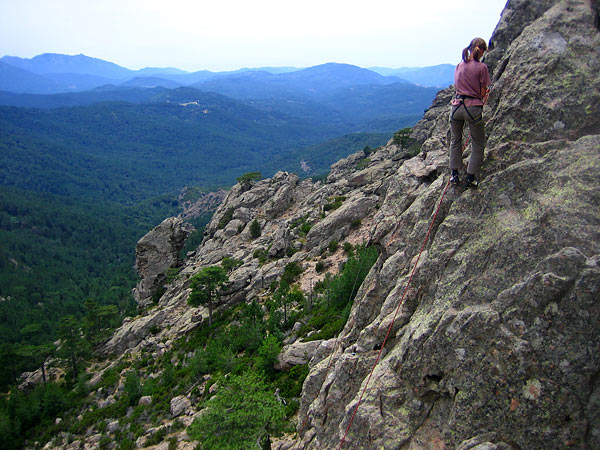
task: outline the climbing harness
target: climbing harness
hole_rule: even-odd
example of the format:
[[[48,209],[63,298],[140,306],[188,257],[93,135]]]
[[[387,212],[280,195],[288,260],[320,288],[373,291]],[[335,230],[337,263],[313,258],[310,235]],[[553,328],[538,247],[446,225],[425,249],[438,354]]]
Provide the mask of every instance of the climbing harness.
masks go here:
[[[465,103],[465,99],[479,99],[479,97],[477,97],[466,95],[459,95],[457,94],[455,98],[459,100],[460,100],[460,102],[453,110],[451,114],[451,120],[455,120],[454,115],[462,105],[464,108],[468,115],[474,123],[478,122],[483,119],[482,113],[477,119],[472,116],[472,115],[467,107]]]

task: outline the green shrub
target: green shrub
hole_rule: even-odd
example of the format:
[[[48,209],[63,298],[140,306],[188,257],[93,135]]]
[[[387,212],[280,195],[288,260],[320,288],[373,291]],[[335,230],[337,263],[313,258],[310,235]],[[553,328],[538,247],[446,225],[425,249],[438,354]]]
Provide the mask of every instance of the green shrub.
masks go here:
[[[254,258],[259,260],[259,264],[262,265],[266,263],[268,259],[268,251],[262,248],[257,248],[253,253],[253,258]]]
[[[409,127],[400,130],[393,134],[392,143],[400,146],[404,149],[409,148],[415,141],[415,139],[411,138],[412,129]]]
[[[360,219],[356,219],[352,221],[350,225],[351,229],[356,229],[360,228],[361,224],[361,220]]]
[[[337,241],[333,240],[335,241],[330,241],[328,245],[328,249],[330,252],[331,253],[335,253],[335,251],[339,248],[339,244],[338,241]]]
[[[312,225],[307,222],[303,222],[300,227],[300,230],[301,234],[306,235],[307,235],[310,230],[312,227]]]
[[[275,382],[275,386],[279,388],[282,396],[289,401],[294,398],[299,397],[301,392],[303,383],[309,372],[308,364],[293,366],[288,372],[281,372],[276,381]]]
[[[352,244],[348,242],[344,242],[343,247],[344,252],[349,255],[351,255],[353,251],[354,248]]]
[[[178,277],[182,269],[182,267],[172,267],[167,269],[166,276],[166,283],[169,284],[176,280]]]
[[[151,302],[156,305],[159,301],[160,299],[166,291],[166,289],[163,284],[157,288],[155,292],[152,296],[151,298]]]
[[[105,370],[101,377],[100,387],[114,387],[119,380],[120,375],[118,371],[114,367],[109,369]]]
[[[125,394],[129,405],[132,406],[137,405],[138,402],[142,395],[142,389],[139,378],[137,374],[133,372],[129,372],[125,378],[124,387]]]
[[[262,440],[266,435],[276,436],[281,434],[285,427],[285,407],[279,403],[273,394],[272,387],[260,376],[250,371],[239,375],[232,375],[227,378],[218,378],[219,387],[211,401],[207,402],[203,414],[188,428],[187,433],[192,439],[200,441],[203,450],[230,449],[242,449]]]
[[[324,211],[328,211],[338,209],[346,199],[346,197],[342,196],[337,196],[332,199],[329,199],[329,203],[325,204],[323,208]]]
[[[176,419],[171,426],[171,432],[180,431],[178,430],[183,430],[185,427],[184,423],[179,419]]]
[[[111,443],[112,443],[112,439],[110,436],[106,436],[106,434],[104,437],[103,435],[98,443],[99,448],[103,450],[106,449],[108,449]]]
[[[374,247],[358,246],[355,250],[355,254],[349,258],[341,272],[333,277],[327,277],[320,283],[315,284],[314,291],[324,293],[325,297],[317,307],[312,311],[312,315],[308,321],[299,331],[299,336],[305,336],[310,330],[319,330],[306,340],[328,339],[340,332],[347,320],[353,300],[359,288],[370,269],[377,259],[378,254]]]
[[[169,361],[166,365],[163,371],[161,378],[161,384],[164,388],[168,389],[174,386],[176,381],[173,364]]]
[[[318,273],[322,273],[325,269],[325,264],[321,261],[319,261],[315,266],[315,271]]]
[[[246,173],[241,176],[237,178],[238,183],[245,189],[249,188],[253,182],[259,181],[259,180],[263,178],[261,173],[257,171],[258,172],[252,172]]]
[[[287,282],[285,283],[292,284],[296,280],[303,271],[301,266],[296,262],[290,262],[284,267],[284,272],[281,277],[281,280]]]
[[[292,417],[298,412],[300,404],[299,400],[295,398],[291,398],[293,399],[287,400],[285,407],[285,412],[286,416],[288,419]]]
[[[134,450],[135,448],[135,443],[131,440],[127,438],[123,438],[119,444],[118,449],[121,450]]]
[[[230,221],[231,221],[233,217],[234,209],[232,208],[228,208],[223,215],[219,221],[217,227],[219,229],[224,229]]]
[[[365,158],[356,163],[355,167],[357,170],[361,170],[365,168],[369,165],[371,161],[370,158]]]
[[[253,239],[254,239],[258,238],[261,234],[261,228],[260,224],[257,219],[255,219],[251,222],[250,227],[250,234]]]
[[[221,267],[227,271],[229,273],[233,271],[239,267],[243,265],[243,261],[235,258],[226,257],[222,259],[221,263]]]
[[[167,434],[167,429],[166,427],[162,427],[150,436],[146,441],[144,445],[144,447],[148,447],[159,444],[163,441]]]
[[[264,371],[265,373],[270,374],[274,372],[273,366],[277,361],[277,357],[281,350],[281,345],[278,339],[274,336],[270,334],[263,342],[257,352],[258,356],[257,363],[258,368]]]

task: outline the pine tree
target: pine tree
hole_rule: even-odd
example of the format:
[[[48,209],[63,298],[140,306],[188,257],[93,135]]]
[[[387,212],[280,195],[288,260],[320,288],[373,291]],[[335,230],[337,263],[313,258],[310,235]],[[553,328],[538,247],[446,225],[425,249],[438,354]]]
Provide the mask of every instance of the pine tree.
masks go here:
[[[59,336],[62,341],[58,350],[58,355],[68,360],[71,366],[73,378],[76,379],[79,373],[79,364],[84,358],[90,354],[90,348],[89,343],[83,338],[83,332],[78,320],[73,315],[69,315],[62,318],[59,327]]]
[[[218,296],[218,291],[229,279],[226,270],[219,266],[210,266],[204,268],[192,278],[191,283],[192,291],[187,302],[193,306],[197,306],[201,304],[207,306],[209,310],[209,326],[212,325],[213,302]]]

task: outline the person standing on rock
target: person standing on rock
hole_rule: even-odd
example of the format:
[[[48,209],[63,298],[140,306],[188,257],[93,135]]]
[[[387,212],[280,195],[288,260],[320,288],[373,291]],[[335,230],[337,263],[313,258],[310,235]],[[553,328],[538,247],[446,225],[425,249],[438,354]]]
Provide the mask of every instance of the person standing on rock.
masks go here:
[[[462,141],[463,129],[465,121],[469,126],[472,143],[472,150],[467,169],[466,187],[476,188],[478,184],[477,178],[483,161],[485,142],[485,133],[482,112],[486,94],[491,82],[487,66],[480,60],[487,49],[486,42],[480,38],[476,38],[463,50],[462,60],[456,67],[454,78],[454,83],[456,94],[451,104],[450,124],[451,128],[450,159],[451,183],[460,184],[458,169],[462,168]]]

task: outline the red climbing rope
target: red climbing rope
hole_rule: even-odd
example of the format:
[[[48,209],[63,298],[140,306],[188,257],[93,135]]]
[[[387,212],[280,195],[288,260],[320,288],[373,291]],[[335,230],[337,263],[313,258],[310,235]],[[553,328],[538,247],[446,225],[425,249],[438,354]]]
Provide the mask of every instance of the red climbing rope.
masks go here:
[[[418,256],[405,287],[401,298],[395,311],[392,321],[389,326],[386,335],[380,348],[376,359],[371,370],[366,383],[361,393],[358,401],[354,409],[347,426],[344,435],[340,441],[338,448],[340,450],[344,443],[352,424],[363,397],[370,383],[371,378],[380,359],[381,355],[395,322],[398,313],[404,301],[408,291],[408,289],[418,266],[419,261],[431,234],[434,225],[445,196],[450,185],[450,180],[448,180],[444,189],[442,195],[431,222]]]

